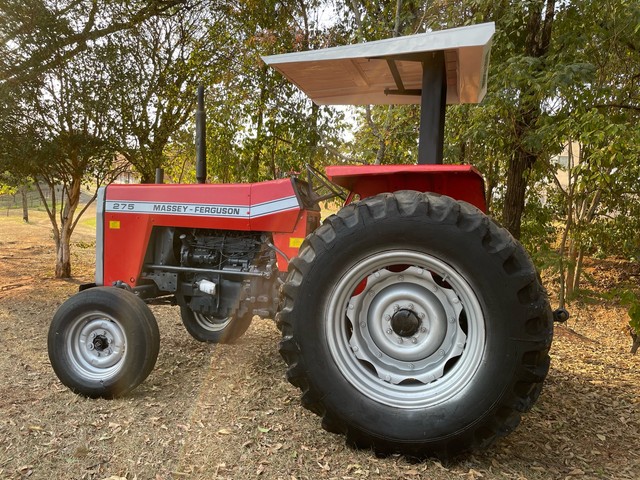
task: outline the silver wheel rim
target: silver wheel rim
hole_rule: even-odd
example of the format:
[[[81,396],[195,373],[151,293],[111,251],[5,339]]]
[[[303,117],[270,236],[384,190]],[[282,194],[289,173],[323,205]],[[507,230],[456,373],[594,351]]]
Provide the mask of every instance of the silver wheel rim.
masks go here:
[[[66,343],[67,353],[76,371],[89,380],[104,381],[114,376],[122,369],[126,355],[126,335],[121,323],[113,317],[103,312],[94,311],[83,315],[76,318],[71,327]]]
[[[211,316],[196,312],[193,312],[194,318],[198,326],[205,330],[212,332],[218,332],[224,330],[230,323],[233,317],[229,316],[224,318],[219,319]]]
[[[444,402],[464,390],[475,374],[482,361],[485,345],[485,322],[478,298],[469,284],[455,268],[436,258],[419,252],[404,250],[392,250],[374,254],[361,260],[340,278],[330,293],[325,331],[331,356],[344,378],[366,396],[380,403],[399,408],[419,408]]]

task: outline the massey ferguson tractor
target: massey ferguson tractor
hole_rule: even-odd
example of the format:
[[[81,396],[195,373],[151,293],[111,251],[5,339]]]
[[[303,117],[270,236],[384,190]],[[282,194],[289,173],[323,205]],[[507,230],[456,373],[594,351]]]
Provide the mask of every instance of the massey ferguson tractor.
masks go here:
[[[205,184],[203,155],[197,165],[199,184],[108,185],[98,193],[95,284],[85,285],[59,308],[49,328],[48,347],[50,362],[60,380],[74,392],[89,397],[120,397],[140,385],[154,368],[159,349],[159,329],[148,304],[177,303],[186,330],[199,342],[232,343],[246,331],[255,315],[275,319],[283,337],[278,347],[288,367],[287,379],[302,391],[302,405],[322,417],[322,428],[345,435],[348,443],[384,454],[397,452],[413,456],[437,455],[445,457],[485,446],[514,429],[539,396],[548,368],[554,316],[536,270],[522,246],[486,215],[483,178],[471,165],[442,165],[445,104],[478,103],[485,93],[493,24],[489,23],[366,43],[265,57],[264,61],[290,80],[318,104],[422,104],[417,165],[330,166],[325,175],[310,167],[300,175],[252,184]],[[321,223],[319,201],[342,195],[343,207]],[[202,95],[196,116],[198,151],[204,151]]]

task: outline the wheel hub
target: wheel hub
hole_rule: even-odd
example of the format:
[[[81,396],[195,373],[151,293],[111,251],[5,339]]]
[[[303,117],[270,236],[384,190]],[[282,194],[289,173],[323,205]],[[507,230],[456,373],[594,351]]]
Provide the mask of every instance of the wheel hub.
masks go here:
[[[103,351],[107,348],[108,348],[109,342],[109,341],[106,336],[102,335],[99,335],[94,338],[92,343],[95,350],[102,352]]]
[[[79,319],[73,330],[68,343],[68,347],[70,355],[77,367],[87,375],[105,379],[117,369],[126,352],[126,341],[123,329],[117,320],[101,312],[92,312]]]
[[[394,333],[401,337],[412,337],[418,332],[421,322],[416,313],[408,309],[400,309],[394,313],[391,319],[391,327]]]

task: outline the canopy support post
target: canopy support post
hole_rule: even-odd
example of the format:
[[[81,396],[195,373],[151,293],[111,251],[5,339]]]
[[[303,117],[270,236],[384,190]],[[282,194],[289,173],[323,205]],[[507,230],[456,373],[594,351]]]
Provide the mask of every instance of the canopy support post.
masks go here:
[[[447,87],[444,54],[442,50],[427,55],[423,61],[422,88],[418,157],[418,164],[443,164],[444,129]]]

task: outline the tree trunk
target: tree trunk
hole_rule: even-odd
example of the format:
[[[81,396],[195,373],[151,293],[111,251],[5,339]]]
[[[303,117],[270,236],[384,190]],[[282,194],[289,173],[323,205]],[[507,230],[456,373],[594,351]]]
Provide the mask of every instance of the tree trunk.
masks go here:
[[[155,172],[153,175],[149,172],[145,171],[141,171],[140,173],[141,177],[140,178],[140,182],[143,184],[150,184],[154,183],[155,179]]]
[[[525,150],[526,137],[537,128],[536,124],[541,112],[539,99],[534,86],[525,86],[520,93],[521,106],[519,110],[515,128],[515,141],[516,149],[509,163],[507,178],[507,188],[503,213],[504,226],[519,240],[521,231],[521,219],[524,208],[528,175],[538,156],[539,152]],[[537,0],[528,3],[528,14],[526,30],[526,39],[523,53],[528,57],[541,58],[548,54],[551,42],[552,28],[555,16],[555,0]]]
[[[632,333],[632,335],[633,343],[631,348],[630,353],[635,355],[637,352],[640,346],[640,335]]]
[[[521,218],[524,210],[526,189],[528,182],[529,173],[536,159],[534,155],[528,153],[518,148],[509,161],[507,177],[507,186],[503,211],[503,225],[516,239],[520,239],[521,233]]]
[[[567,269],[565,285],[566,285],[566,295],[567,299],[571,299],[573,295],[575,290],[577,273],[578,257],[580,248],[577,244],[576,239],[570,239],[569,250],[567,262]]]
[[[584,248],[581,246],[578,250],[578,254],[576,262],[574,278],[573,287],[572,285],[573,292],[576,292],[579,288],[583,263],[584,252]]]
[[[23,216],[23,220],[25,223],[29,223],[28,200],[27,193],[28,189],[29,188],[25,185],[21,185],[20,189],[22,204]]]
[[[70,240],[71,234],[70,230],[67,225],[64,225],[61,230],[61,237],[56,243],[56,255],[55,274],[55,278],[71,278]]]
[[[63,198],[66,194],[66,201],[61,210],[59,231],[59,235],[56,239],[56,255],[55,278],[71,278],[71,265],[70,242],[73,231],[75,213],[79,204],[81,189],[81,184],[80,179],[74,179],[71,184],[62,192]]]

